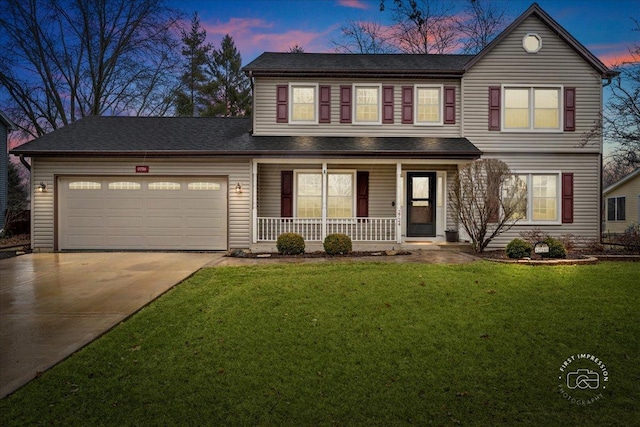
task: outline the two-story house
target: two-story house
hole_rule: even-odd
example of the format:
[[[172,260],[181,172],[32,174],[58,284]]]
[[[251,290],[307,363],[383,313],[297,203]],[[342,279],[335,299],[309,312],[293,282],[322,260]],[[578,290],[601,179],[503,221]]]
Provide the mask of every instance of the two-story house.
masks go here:
[[[615,74],[602,63],[535,3],[478,55],[372,55],[265,53],[243,68],[253,83],[253,118],[170,118],[88,117],[13,150],[14,154],[32,157],[32,243],[34,250],[114,249],[163,249],[222,250],[232,248],[272,249],[281,232],[300,232],[312,248],[330,233],[348,233],[356,247],[387,248],[444,240],[444,231],[458,226],[447,206],[447,192],[460,165],[478,158],[501,158],[527,185],[527,207],[519,223],[493,243],[499,248],[523,230],[539,228],[552,235],[569,233],[594,239],[599,237],[601,141],[586,141],[585,136],[598,124],[602,108],[602,85]]]

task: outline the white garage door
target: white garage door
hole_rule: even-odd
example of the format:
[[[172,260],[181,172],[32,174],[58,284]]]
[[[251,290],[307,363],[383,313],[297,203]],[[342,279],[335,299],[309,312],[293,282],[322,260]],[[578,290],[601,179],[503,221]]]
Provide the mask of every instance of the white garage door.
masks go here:
[[[227,250],[227,183],[225,179],[200,177],[184,178],[161,177],[157,178],[119,177],[66,177],[58,179],[58,223],[59,249],[150,250]]]

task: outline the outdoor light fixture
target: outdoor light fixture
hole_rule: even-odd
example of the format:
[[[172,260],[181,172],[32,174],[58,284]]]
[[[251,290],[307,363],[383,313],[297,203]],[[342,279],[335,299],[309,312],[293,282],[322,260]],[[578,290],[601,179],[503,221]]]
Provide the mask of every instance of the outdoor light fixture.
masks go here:
[[[237,194],[241,194],[242,192],[242,186],[240,182],[238,182],[235,188],[235,190]]]
[[[43,182],[40,182],[39,186],[37,187],[38,191],[42,193],[42,192],[46,192],[47,184]]]

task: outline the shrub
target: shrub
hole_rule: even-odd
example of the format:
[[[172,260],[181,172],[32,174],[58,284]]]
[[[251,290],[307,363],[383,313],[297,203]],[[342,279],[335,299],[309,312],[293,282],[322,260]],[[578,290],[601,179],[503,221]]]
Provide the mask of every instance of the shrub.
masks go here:
[[[536,243],[542,241],[549,237],[544,231],[536,227],[529,231],[523,231],[519,233],[522,239],[528,242],[533,246]]]
[[[531,244],[519,238],[515,238],[507,245],[506,249],[506,253],[509,258],[519,259],[526,257],[530,257],[533,248]]]
[[[276,245],[277,249],[280,254],[289,255],[294,255],[303,254],[305,250],[305,246],[304,239],[301,234],[293,233],[283,233],[278,237]]]
[[[544,256],[552,258],[566,258],[567,253],[565,248],[563,244],[558,240],[551,237],[547,237],[544,241],[549,247],[549,253]]]
[[[324,249],[327,254],[332,255],[347,254],[352,251],[352,242],[349,236],[342,234],[328,234],[323,243]]]
[[[617,237],[618,242],[623,245],[624,249],[628,251],[633,252],[640,251],[640,225],[636,225],[632,224],[627,228],[623,234]]]
[[[576,238],[573,234],[569,233],[565,233],[560,236],[559,240],[564,246],[567,251],[571,251],[575,249],[576,245]]]

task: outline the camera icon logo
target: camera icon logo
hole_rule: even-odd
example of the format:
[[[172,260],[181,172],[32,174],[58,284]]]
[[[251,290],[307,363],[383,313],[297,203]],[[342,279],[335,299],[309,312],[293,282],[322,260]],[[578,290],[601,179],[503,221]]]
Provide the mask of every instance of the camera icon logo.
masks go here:
[[[589,388],[590,389],[598,389],[600,384],[600,377],[598,373],[594,371],[587,369],[578,369],[578,370],[567,373],[566,379],[567,383],[567,387],[570,389],[574,389],[578,388],[582,390]]]

